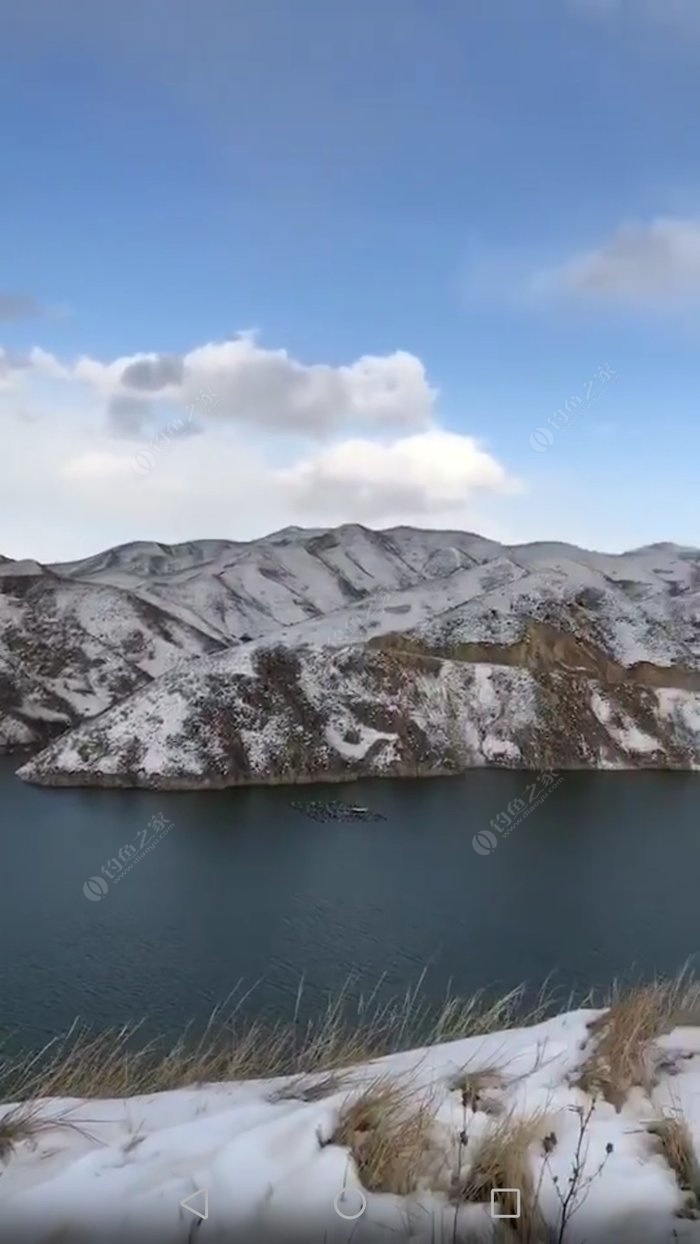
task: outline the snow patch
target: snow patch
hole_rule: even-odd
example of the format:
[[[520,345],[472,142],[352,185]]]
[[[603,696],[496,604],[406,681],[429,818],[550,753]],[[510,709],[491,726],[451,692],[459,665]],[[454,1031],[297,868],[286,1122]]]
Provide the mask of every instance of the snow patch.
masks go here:
[[[589,1023],[601,1013],[577,1010],[528,1028],[499,1032],[405,1052],[353,1068],[339,1085],[326,1087],[317,1100],[302,1100],[290,1079],[208,1085],[135,1098],[112,1100],[45,1100],[39,1110],[44,1122],[69,1117],[71,1127],[45,1127],[30,1141],[19,1141],[0,1179],[0,1218],[9,1236],[49,1244],[58,1238],[128,1240],[145,1238],[187,1244],[196,1221],[179,1207],[199,1187],[208,1189],[210,1227],[216,1239],[249,1238],[288,1239],[290,1223],[298,1224],[303,1239],[342,1239],[333,1205],[342,1188],[359,1189],[358,1174],[345,1149],[329,1143],[340,1111],[381,1075],[409,1083],[417,1096],[429,1093],[434,1107],[433,1143],[418,1190],[404,1197],[366,1192],[366,1211],[352,1233],[364,1244],[378,1236],[380,1226],[389,1238],[403,1238],[407,1220],[414,1222],[416,1244],[440,1239],[488,1236],[488,1204],[467,1207],[456,1216],[446,1197],[456,1166],[460,1132],[465,1126],[470,1141],[460,1161],[464,1171],[499,1118],[543,1112],[542,1135],[528,1152],[532,1181],[551,1226],[556,1227],[559,1203],[553,1178],[566,1187],[578,1147],[580,1090],[572,1086],[590,1041]],[[648,1136],[645,1125],[665,1107],[682,1110],[697,1143],[700,1139],[700,1029],[686,1028],[658,1039],[658,1051],[673,1052],[676,1074],[661,1072],[651,1098],[635,1090],[620,1113],[600,1100],[591,1116],[583,1149],[584,1178],[591,1181],[576,1216],[576,1237],[597,1244],[614,1239],[624,1244],[680,1238],[698,1243],[698,1224],[676,1217],[684,1199],[673,1173]],[[472,1074],[488,1067],[496,1075],[492,1093],[501,1114],[463,1109],[455,1081],[466,1068]],[[542,1140],[553,1131],[557,1141],[545,1164]],[[306,1085],[321,1084],[324,1075],[307,1077]]]

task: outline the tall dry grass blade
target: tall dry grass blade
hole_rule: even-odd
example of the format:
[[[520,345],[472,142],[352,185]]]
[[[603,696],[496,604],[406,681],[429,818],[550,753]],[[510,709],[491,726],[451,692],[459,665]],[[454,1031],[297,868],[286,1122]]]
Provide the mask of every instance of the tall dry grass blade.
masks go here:
[[[545,1225],[538,1207],[529,1150],[536,1141],[541,1141],[547,1129],[547,1121],[543,1111],[526,1116],[506,1115],[481,1137],[467,1167],[455,1182],[452,1193],[453,1199],[463,1203],[490,1203],[492,1193],[502,1189],[519,1189],[520,1216],[510,1224],[519,1240],[532,1244],[545,1238]],[[501,1214],[516,1214],[517,1199],[513,1194],[498,1197]]]
[[[647,1125],[647,1131],[656,1138],[661,1153],[673,1171],[680,1189],[692,1194],[695,1204],[700,1204],[700,1169],[691,1132],[687,1122],[680,1109],[676,1108],[667,1112]]]
[[[403,1196],[416,1190],[429,1151],[435,1113],[432,1095],[416,1091],[411,1084],[380,1076],[341,1109],[331,1143],[348,1149],[354,1161],[360,1181],[368,1191],[392,1193]]]
[[[677,1026],[680,1016],[697,1012],[700,996],[700,986],[686,967],[671,981],[658,980],[636,987],[613,986],[609,1009],[592,1027],[594,1045],[580,1072],[578,1085],[593,1096],[600,1094],[620,1111],[632,1086],[640,1086],[649,1092],[653,1085],[655,1069],[652,1043],[659,1036]]]

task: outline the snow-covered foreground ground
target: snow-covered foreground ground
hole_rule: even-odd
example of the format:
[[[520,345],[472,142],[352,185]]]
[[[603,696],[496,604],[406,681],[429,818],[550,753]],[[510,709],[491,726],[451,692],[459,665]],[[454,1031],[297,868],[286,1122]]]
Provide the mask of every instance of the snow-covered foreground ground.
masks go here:
[[[146,1240],[204,1244],[289,1240],[336,1244],[413,1239],[434,1242],[491,1240],[494,1229],[487,1204],[458,1206],[449,1198],[456,1172],[468,1170],[485,1135],[509,1118],[541,1113],[529,1151],[532,1178],[555,1242],[559,1239],[560,1191],[567,1191],[582,1121],[592,1101],[572,1082],[594,1039],[588,1026],[600,1012],[576,1011],[539,1024],[395,1055],[352,1070],[338,1084],[321,1075],[300,1081],[276,1080],[221,1084],[121,1100],[47,1100],[38,1115],[47,1125],[0,1159],[0,1234],[3,1241],[54,1243]],[[656,1085],[649,1093],[633,1088],[620,1112],[598,1100],[583,1135],[584,1179],[563,1239],[568,1244],[640,1244],[644,1241],[700,1241],[700,1221],[677,1216],[687,1198],[646,1125],[670,1109],[683,1111],[697,1151],[700,1144],[700,1028],[678,1028],[655,1043]],[[405,1197],[366,1191],[364,1213],[350,1220],[363,1204],[357,1171],[347,1149],[331,1142],[343,1107],[380,1076],[397,1077],[419,1100],[429,1095],[435,1113],[416,1191]],[[487,1071],[476,1108],[465,1107],[458,1081]],[[208,1216],[202,1220],[179,1205],[199,1189],[207,1192]]]

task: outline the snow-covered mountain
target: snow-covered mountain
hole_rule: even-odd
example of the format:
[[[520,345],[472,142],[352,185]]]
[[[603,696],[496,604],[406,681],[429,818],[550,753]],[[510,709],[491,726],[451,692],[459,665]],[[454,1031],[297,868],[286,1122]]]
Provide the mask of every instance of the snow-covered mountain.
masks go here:
[[[339,648],[279,647],[260,646],[190,662],[129,697],[94,721],[61,736],[19,771],[21,777],[43,784],[117,785],[192,788],[257,783],[347,779],[362,774],[410,776],[457,772],[478,765],[505,765],[527,769],[587,767],[700,767],[700,693],[633,685],[609,686],[599,681],[558,671],[541,678],[521,667],[447,660],[356,645]]]
[[[144,543],[123,546],[82,562],[51,566],[49,570],[62,578],[109,585],[128,590],[228,643],[256,639],[351,606],[379,588],[399,590],[422,584],[464,565],[474,565],[500,551],[499,545],[465,533],[418,532],[411,529],[379,532],[352,525],[325,531],[289,528],[247,544],[208,540],[173,546]]]
[[[122,546],[81,562],[42,567],[32,562],[0,564],[0,743],[42,742],[74,725],[21,771],[34,781],[186,786],[353,776],[357,772],[407,773],[444,772],[475,764],[700,766],[700,551],[662,543],[621,555],[600,554],[561,544],[501,545],[473,534],[396,528],[380,532],[352,525],[328,530],[290,528],[248,543],[208,540],[173,546],[145,543]]]
[[[180,659],[220,649],[223,642],[125,588],[66,578],[34,563],[3,562],[0,566],[0,749],[39,742],[105,710],[174,665]]]

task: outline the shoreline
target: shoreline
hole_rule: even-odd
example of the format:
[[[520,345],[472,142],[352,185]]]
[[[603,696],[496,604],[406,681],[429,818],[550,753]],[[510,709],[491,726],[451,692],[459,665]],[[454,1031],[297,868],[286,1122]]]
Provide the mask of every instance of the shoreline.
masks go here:
[[[472,772],[484,770],[528,774],[540,772],[548,767],[544,762],[539,768],[502,764],[471,765],[460,769],[435,767],[425,768],[410,766],[393,771],[343,772],[319,772],[302,774],[292,778],[287,775],[247,778],[209,776],[200,778],[159,777],[142,779],[139,775],[99,775],[61,774],[48,778],[23,776],[18,769],[14,774],[27,784],[46,788],[101,789],[124,789],[181,792],[289,786],[290,790],[300,786],[350,784],[365,780],[421,780],[435,778],[462,777]],[[700,765],[663,764],[647,763],[597,766],[571,763],[557,766],[551,770],[557,773],[678,773],[692,774],[700,772]]]

